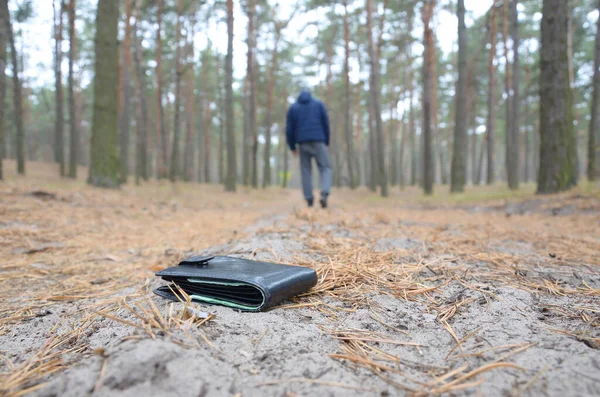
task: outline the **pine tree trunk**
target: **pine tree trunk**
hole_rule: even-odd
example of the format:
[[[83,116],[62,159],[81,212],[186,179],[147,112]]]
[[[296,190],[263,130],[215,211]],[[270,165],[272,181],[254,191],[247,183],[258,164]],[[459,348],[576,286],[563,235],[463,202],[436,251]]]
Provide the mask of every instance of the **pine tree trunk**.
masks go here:
[[[345,49],[344,68],[345,100],[344,128],[345,132],[346,148],[346,153],[348,166],[349,184],[352,189],[356,189],[357,185],[354,167],[354,161],[355,155],[352,129],[351,112],[351,97],[349,57],[350,57],[350,47],[349,49],[350,36],[348,16],[348,0],[344,0],[344,45]]]
[[[574,58],[574,53],[573,38],[574,34],[573,17],[573,7],[571,3],[569,3],[568,14],[568,26],[567,47],[569,76],[569,80],[572,92],[572,103],[577,103],[578,90],[574,89],[575,81]],[[579,158],[579,135],[578,126],[574,128],[575,150],[576,161],[575,164],[574,184],[576,185],[578,180],[581,169]],[[578,108],[573,108],[574,114],[573,116],[575,120],[581,120]]]
[[[361,94],[362,90],[362,85],[363,84],[359,83],[356,90],[357,94],[356,105],[356,151],[357,155],[355,156],[356,160],[356,182],[357,186],[361,186],[364,182],[365,178],[363,174],[365,166],[363,162],[364,161],[363,150],[363,125],[362,102]]]
[[[110,0],[99,0],[97,10],[95,48],[94,101],[92,129],[91,161],[89,183],[96,186],[115,188],[119,186],[119,163],[117,154],[118,82],[118,30],[119,8],[117,2]]]
[[[7,38],[7,31],[9,16],[7,13],[8,9],[0,5],[0,180],[4,179],[3,170],[3,162],[5,143],[5,135],[4,137],[5,129],[4,127],[5,123],[5,104],[7,87],[6,80],[7,53],[6,54]]]
[[[142,68],[143,57],[142,52],[141,37],[138,37],[137,28],[137,23],[139,18],[142,1],[136,1],[135,20],[136,22],[133,27],[133,34],[135,51],[136,91],[138,111],[138,117],[136,121],[136,183],[139,183],[140,178],[144,180],[148,180],[148,163],[147,159],[148,149],[147,135],[148,127],[147,128],[148,113],[145,93],[146,85],[145,74]]]
[[[512,29],[513,51],[512,93],[512,112],[510,120],[511,124],[510,133],[511,150],[509,152],[508,184],[511,190],[517,190],[519,186],[520,158],[520,149],[519,145],[520,137],[520,127],[519,110],[520,106],[519,85],[519,70],[520,66],[519,59],[519,51],[520,43],[519,30],[518,13],[517,9],[518,5],[518,0],[512,0]]]
[[[398,181],[402,190],[405,186],[404,157],[407,135],[406,111],[405,110],[401,121],[402,129],[400,141],[400,145],[398,159]]]
[[[75,100],[74,75],[74,63],[76,51],[76,33],[75,29],[76,7],[75,0],[70,0],[69,5],[69,58],[68,62],[69,66],[68,85],[69,118],[70,140],[69,170],[68,177],[75,179],[77,176],[77,168],[79,148],[79,132],[77,126],[77,121]]]
[[[167,175],[167,153],[168,149],[167,134],[165,122],[165,113],[163,103],[163,87],[162,64],[162,22],[164,6],[164,0],[157,0],[157,21],[156,44],[156,77],[157,81],[156,98],[158,122],[157,123],[157,147],[161,147],[158,154],[158,174],[159,178],[165,178]]]
[[[227,175],[225,183],[226,191],[233,192],[236,190],[237,169],[236,164],[236,150],[234,130],[233,97],[233,49],[234,21],[233,0],[227,0],[227,7],[228,45],[226,61],[226,74],[225,78],[226,90],[225,107],[226,115],[227,151]]]
[[[130,110],[131,99],[132,95],[131,74],[132,67],[131,50],[131,30],[132,0],[125,0],[125,32],[122,47],[122,60],[120,77],[121,81],[119,85],[121,89],[120,96],[119,132],[120,138],[120,162],[122,183],[126,183],[129,172],[129,158]]]
[[[588,142],[588,151],[587,176],[589,181],[595,181],[598,176],[598,167],[597,160],[600,156],[598,156],[598,152],[596,136],[600,128],[600,18],[598,18],[596,29],[594,70],[593,81],[591,111],[590,110],[591,116],[589,127]],[[600,0],[598,2],[598,9],[600,12]]]
[[[271,134],[272,126],[272,119],[273,97],[276,76],[276,72],[278,67],[278,60],[279,42],[281,38],[281,31],[283,27],[280,23],[275,22],[275,37],[273,50],[270,65],[267,86],[267,100],[265,112],[265,143],[264,152],[263,175],[263,180],[262,187],[264,188],[272,184],[271,175],[271,154],[272,138]]]
[[[574,129],[573,124],[572,93],[569,78],[568,33],[568,22],[570,9],[568,0],[543,0],[543,14],[541,26],[540,75],[540,134],[541,138],[540,161],[538,180],[538,193],[543,194],[556,192],[568,189],[575,184],[576,161]]]
[[[183,9],[183,5],[182,0],[177,0],[177,12],[175,34],[175,44],[176,48],[175,63],[175,96],[174,113],[173,136],[171,159],[169,178],[171,182],[175,181],[181,176],[180,167],[181,169],[180,146],[181,124],[181,86],[182,72],[181,49],[181,21]]]
[[[204,171],[205,173],[204,178],[204,182],[210,184],[212,181],[211,172],[212,174],[212,150],[213,120],[212,111],[210,105],[206,99],[204,111],[205,111],[204,134]]]
[[[195,79],[194,68],[192,64],[188,64],[186,72],[186,103],[185,107],[186,123],[186,134],[184,152],[184,163],[183,175],[184,181],[189,182],[193,180],[194,160],[194,152],[195,130],[194,126],[195,122],[195,103],[194,99],[195,83]],[[190,25],[189,40],[186,46],[186,58],[193,63],[195,56],[194,49],[195,19],[192,15],[189,22]]]
[[[435,4],[435,0],[428,0],[423,4],[422,16],[424,27],[424,47],[423,84],[423,137],[424,141],[423,154],[423,187],[425,195],[430,195],[433,193],[434,171],[433,164],[432,119],[432,92],[431,71],[433,67],[433,32],[430,25],[431,20],[433,16],[433,11]]]
[[[398,143],[397,138],[397,134],[398,122],[394,106],[396,105],[396,101],[391,99],[390,104],[390,110],[389,131],[390,143],[389,141],[390,149],[390,158],[389,165],[390,185],[392,186],[396,186],[398,182],[398,170],[397,157],[398,153],[397,146]]]
[[[13,118],[16,126],[17,160],[17,170],[18,174],[25,175],[25,134],[23,124],[22,97],[22,88],[19,75],[19,64],[10,14],[8,7],[8,0],[0,0],[1,12],[4,16],[8,42],[10,46],[12,62],[13,98]]]
[[[465,9],[464,0],[458,0],[457,17],[458,15],[458,74],[456,102],[455,109],[455,124],[453,150],[452,168],[451,173],[451,192],[463,192],[466,181],[466,169],[467,127],[466,100],[467,42],[465,20]]]
[[[412,67],[412,61],[410,67],[408,86],[409,86],[409,103],[410,101],[409,110],[409,135],[410,157],[410,186],[415,186],[417,182],[417,163],[416,136],[415,116],[414,101],[414,73]]]
[[[252,160],[256,160],[252,156],[256,132],[256,96],[255,92],[256,88],[255,73],[255,30],[256,0],[248,0],[247,9],[248,20],[247,43],[247,73],[246,77],[247,85],[246,109],[245,110],[247,114],[245,118],[246,122],[243,150],[243,179],[244,185],[249,185],[251,181]]]
[[[505,66],[504,76],[505,107],[505,169],[504,169],[509,188],[513,182],[511,170],[513,158],[513,154],[512,153],[515,148],[513,145],[511,129],[512,129],[511,114],[511,103],[512,98],[511,91],[511,65],[508,55],[509,53],[507,43],[508,39],[509,13],[509,0],[503,0],[503,11],[502,30],[503,46]]]
[[[226,144],[225,127],[224,125],[226,116],[223,115],[225,110],[225,101],[223,97],[223,89],[224,85],[221,73],[221,68],[223,67],[221,58],[217,55],[216,64],[216,76],[217,74],[216,92],[217,116],[219,124],[218,135],[218,183],[224,184],[226,179],[224,162],[225,158],[225,148]]]
[[[369,91],[368,108],[368,127],[368,142],[369,174],[368,172],[369,178],[368,186],[371,191],[376,192],[378,183],[377,178],[377,173],[376,154],[374,118],[375,119],[373,102]]]
[[[496,53],[497,31],[496,0],[494,0],[491,11],[491,20],[488,27],[490,33],[489,37],[490,45],[490,50],[488,64],[488,89],[487,112],[486,134],[487,150],[487,176],[486,180],[488,185],[492,185],[495,180],[495,140],[496,116],[495,79],[496,69],[494,63]]]
[[[62,47],[61,49],[62,41],[64,4],[61,0],[59,11],[56,10],[56,2],[53,0],[54,20],[54,29],[55,49],[54,53],[55,85],[55,128],[54,157],[59,166],[59,173],[62,178],[65,174],[64,147],[64,96],[62,80]],[[0,67],[0,70],[5,70],[7,64],[4,64],[4,67]],[[5,74],[2,73],[3,79]]]
[[[376,149],[371,154],[377,153],[375,157],[376,165],[377,180],[381,190],[381,197],[388,197],[388,189],[385,165],[384,138],[381,111],[381,95],[380,86],[379,63],[379,58],[376,51],[377,50],[374,46],[372,34],[373,30],[372,4],[372,0],[367,0],[367,21],[368,43],[370,66],[370,91],[374,116],[375,134],[373,141]]]

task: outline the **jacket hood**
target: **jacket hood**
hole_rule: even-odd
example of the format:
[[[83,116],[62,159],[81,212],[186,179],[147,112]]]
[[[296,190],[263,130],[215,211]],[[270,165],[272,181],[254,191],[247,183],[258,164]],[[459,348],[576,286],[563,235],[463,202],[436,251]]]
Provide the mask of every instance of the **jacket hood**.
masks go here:
[[[312,100],[312,96],[310,92],[308,91],[302,91],[298,98],[298,102],[303,103],[307,103],[311,101]]]

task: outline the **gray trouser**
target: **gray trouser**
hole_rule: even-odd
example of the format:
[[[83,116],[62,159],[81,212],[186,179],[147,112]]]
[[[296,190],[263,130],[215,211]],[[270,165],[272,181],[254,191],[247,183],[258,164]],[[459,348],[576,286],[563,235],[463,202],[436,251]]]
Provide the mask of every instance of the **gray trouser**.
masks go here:
[[[307,142],[299,144],[299,149],[302,183],[304,198],[307,200],[313,200],[312,169],[312,158],[314,157],[317,163],[320,175],[321,189],[322,195],[329,195],[332,181],[332,169],[327,147],[324,142]]]

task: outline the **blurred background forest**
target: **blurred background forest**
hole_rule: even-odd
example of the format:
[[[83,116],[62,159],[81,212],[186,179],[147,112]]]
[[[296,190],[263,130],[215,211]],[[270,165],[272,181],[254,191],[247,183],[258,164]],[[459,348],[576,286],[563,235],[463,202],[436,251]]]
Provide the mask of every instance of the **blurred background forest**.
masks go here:
[[[420,185],[428,195],[435,185],[451,185],[451,191],[462,191],[466,185],[507,183],[511,189],[518,189],[520,183],[536,182],[540,193],[565,190],[585,179],[594,180],[598,161],[598,105],[600,49],[597,0],[346,0],[342,1],[210,0],[1,0],[0,11],[0,105],[0,153],[3,159],[17,159],[18,173],[26,173],[28,161],[45,162],[66,178],[76,178],[79,166],[88,166],[90,184],[111,187],[158,178],[203,183],[224,183],[228,191],[240,184],[257,187],[297,183],[284,133],[286,111],[304,84],[328,105],[332,127],[331,151],[335,186],[365,186],[386,196],[390,186]]]

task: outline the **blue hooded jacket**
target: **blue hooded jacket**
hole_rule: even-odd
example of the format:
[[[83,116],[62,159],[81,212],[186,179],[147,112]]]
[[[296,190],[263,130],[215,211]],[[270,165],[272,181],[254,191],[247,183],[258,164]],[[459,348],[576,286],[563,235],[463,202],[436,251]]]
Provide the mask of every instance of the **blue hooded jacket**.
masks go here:
[[[289,109],[287,115],[287,124],[286,129],[287,143],[291,150],[295,150],[296,143],[311,142],[324,142],[327,146],[329,145],[330,131],[328,115],[324,104],[319,100],[313,98],[310,92],[304,90],[299,96],[297,100]]]

